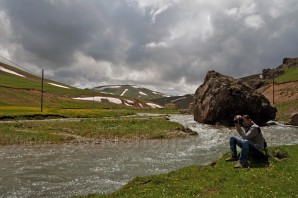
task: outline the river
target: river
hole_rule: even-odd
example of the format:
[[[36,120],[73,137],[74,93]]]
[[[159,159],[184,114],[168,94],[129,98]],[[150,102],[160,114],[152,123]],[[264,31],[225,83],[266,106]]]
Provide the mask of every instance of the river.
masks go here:
[[[217,127],[196,123],[191,115],[171,115],[169,120],[181,123],[185,126],[190,128],[199,134],[196,136],[190,136],[186,138],[150,140],[122,141],[107,141],[100,144],[80,144],[76,145],[70,144],[25,146],[8,146],[0,147],[0,197],[20,197],[24,198],[45,197],[69,197],[75,195],[86,195],[92,193],[110,193],[120,188],[130,180],[137,176],[143,176],[167,172],[187,166],[208,164],[217,159],[228,151],[228,136],[235,133],[235,129],[223,127]],[[298,144],[298,127],[282,126],[276,125],[268,127],[262,127],[262,130],[269,145]]]

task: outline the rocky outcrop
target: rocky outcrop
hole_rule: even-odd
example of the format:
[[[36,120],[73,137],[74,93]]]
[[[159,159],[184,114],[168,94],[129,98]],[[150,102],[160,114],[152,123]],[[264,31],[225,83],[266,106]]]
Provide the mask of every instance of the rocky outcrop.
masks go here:
[[[276,68],[280,68],[281,66],[281,68],[285,67],[290,68],[298,66],[298,58],[284,58],[283,61],[282,65],[281,65]]]
[[[214,71],[209,71],[207,74],[203,84],[196,90],[195,94],[192,108],[194,116],[194,120],[198,122],[210,124],[215,124],[232,125],[233,117],[238,114],[244,115],[245,114],[249,115],[256,123],[261,125],[267,122],[267,121],[275,119],[277,109],[271,106],[269,100],[259,93],[253,91],[253,89],[245,83],[243,81],[234,79],[234,78],[222,75]]]
[[[281,68],[277,69],[279,68],[273,69],[269,69],[270,68],[266,69],[263,69],[262,74],[263,78],[265,79],[269,79],[276,78],[278,76],[283,74],[284,73],[284,69]]]
[[[263,70],[262,75],[264,79],[272,79],[273,77],[275,78],[280,75],[283,74],[285,69],[290,68],[297,67],[298,65],[298,58],[284,58],[282,64],[277,67],[278,68],[272,69],[268,69],[270,68],[264,69]]]
[[[241,80],[247,84],[254,90],[256,90],[263,86],[265,84],[265,80],[263,80],[263,76],[260,74],[254,74],[256,75],[252,75],[240,78],[240,80]]]

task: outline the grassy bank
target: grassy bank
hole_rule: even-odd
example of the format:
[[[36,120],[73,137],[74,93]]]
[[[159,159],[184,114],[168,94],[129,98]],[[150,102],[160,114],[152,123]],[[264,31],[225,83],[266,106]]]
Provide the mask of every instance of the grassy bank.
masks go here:
[[[285,70],[285,73],[281,75],[276,78],[275,77],[275,82],[278,83],[282,83],[292,81],[298,81],[298,67],[292,67],[294,68],[289,68]]]
[[[298,193],[297,185],[298,181],[297,172],[298,174],[298,145],[274,147],[269,148],[270,157],[269,158],[269,166],[258,166],[253,168],[241,169],[233,169],[233,163],[228,163],[224,161],[228,154],[219,159],[215,165],[201,166],[193,166],[180,169],[166,174],[162,174],[144,177],[137,177],[131,181],[118,191],[108,195],[90,195],[85,197],[155,197],[228,197],[226,198],[235,197],[296,197]],[[287,157],[283,159],[279,159],[275,157]]]
[[[24,119],[30,115],[40,115],[40,117],[44,116],[46,118],[50,114],[54,114],[58,116],[66,117],[71,118],[91,118],[114,117],[119,117],[129,115],[133,115],[139,113],[146,113],[169,114],[174,114],[178,112],[177,110],[150,109],[123,109],[120,105],[116,105],[112,109],[112,104],[109,104],[108,108],[95,108],[91,106],[88,106],[80,108],[70,108],[66,109],[60,108],[44,108],[42,113],[39,107],[21,106],[0,106],[0,119],[5,116],[16,117],[12,119]]]
[[[109,139],[116,140],[127,139],[146,138],[150,139],[155,138],[169,138],[186,136],[186,133],[182,132],[183,126],[177,123],[168,121],[167,118],[162,116],[158,117],[142,117],[139,116],[135,117],[131,117],[113,118],[115,117],[72,119],[66,119],[52,121],[50,120],[41,120],[43,121],[34,120],[30,121],[6,122],[1,123],[0,128],[0,145],[25,144],[61,143],[70,142],[82,142],[99,141]]]
[[[289,101],[277,104],[275,104],[275,106],[278,110],[276,116],[276,120],[281,121],[287,123],[289,122],[291,118],[291,114],[298,111],[298,101],[296,100],[292,101]]]

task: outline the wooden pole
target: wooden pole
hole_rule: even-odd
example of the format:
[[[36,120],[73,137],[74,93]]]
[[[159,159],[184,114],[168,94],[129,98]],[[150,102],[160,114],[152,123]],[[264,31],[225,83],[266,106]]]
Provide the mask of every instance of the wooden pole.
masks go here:
[[[44,85],[44,69],[42,69],[42,75],[41,90],[41,112],[43,112],[43,99]]]
[[[272,76],[272,82],[273,86],[272,84],[273,90],[272,94],[273,100],[272,98],[273,106],[275,102],[274,99],[274,83],[275,85],[274,80],[275,76],[274,75],[274,68],[272,72],[273,73]]]

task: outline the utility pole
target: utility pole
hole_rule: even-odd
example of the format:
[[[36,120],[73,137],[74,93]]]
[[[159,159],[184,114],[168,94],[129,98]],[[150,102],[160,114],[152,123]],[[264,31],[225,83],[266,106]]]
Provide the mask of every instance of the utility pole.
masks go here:
[[[273,89],[272,96],[273,100],[272,98],[273,106],[275,102],[274,99],[274,83],[275,85],[274,80],[275,76],[274,75],[275,72],[273,71],[275,70],[273,67],[272,74],[272,85]]]
[[[43,95],[44,89],[43,91],[44,87],[44,69],[42,69],[42,75],[41,90],[41,112],[43,112]]]

